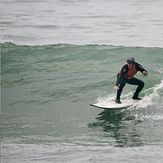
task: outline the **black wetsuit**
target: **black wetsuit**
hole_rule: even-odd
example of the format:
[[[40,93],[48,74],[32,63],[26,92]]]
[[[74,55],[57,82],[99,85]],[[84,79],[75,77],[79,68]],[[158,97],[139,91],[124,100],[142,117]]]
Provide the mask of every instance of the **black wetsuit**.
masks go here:
[[[117,95],[116,99],[120,99],[121,94],[123,89],[126,84],[127,83],[133,85],[138,85],[138,86],[134,94],[133,98],[138,97],[138,96],[140,92],[143,88],[144,86],[144,82],[141,80],[134,77],[135,74],[139,71],[141,72],[146,71],[141,65],[135,62],[134,65],[134,69],[133,71],[135,72],[130,72],[130,75],[129,72],[130,71],[127,64],[124,65],[121,70],[119,74],[118,72],[116,86],[120,87],[119,88],[117,91]]]

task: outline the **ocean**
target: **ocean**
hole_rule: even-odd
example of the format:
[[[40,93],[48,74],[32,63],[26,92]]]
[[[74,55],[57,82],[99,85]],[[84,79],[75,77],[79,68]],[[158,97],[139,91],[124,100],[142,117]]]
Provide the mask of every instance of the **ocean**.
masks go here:
[[[0,7],[0,37],[1,67],[1,109],[0,132],[1,147],[0,158],[2,163],[20,163],[24,162],[33,163],[48,163],[52,162],[59,163],[106,163],[154,162],[163,163],[163,158],[163,74],[163,16],[162,9],[163,1],[159,0],[128,0],[124,1],[120,0],[101,0],[89,1],[67,0],[49,0],[45,1],[39,0],[34,1],[28,0],[21,1],[17,0],[2,0]],[[139,95],[143,98],[138,105],[127,109],[117,110],[105,110],[89,106],[93,103],[115,99],[116,93],[113,87],[115,84],[117,74],[130,56],[134,57],[137,62],[147,69],[149,74],[145,77],[141,73],[137,73],[136,77],[144,81],[146,85]],[[136,87],[131,85],[126,85],[122,94],[122,98],[126,97],[131,98]]]

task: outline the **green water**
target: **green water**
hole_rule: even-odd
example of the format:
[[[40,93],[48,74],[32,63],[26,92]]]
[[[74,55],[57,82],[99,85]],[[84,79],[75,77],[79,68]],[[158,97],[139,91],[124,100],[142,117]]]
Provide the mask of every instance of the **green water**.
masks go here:
[[[1,147],[1,161],[4,162],[99,162],[155,162],[153,161],[162,162],[163,158],[162,154],[163,142],[163,68],[163,48],[130,47],[95,45],[74,45],[60,44],[41,46],[21,46],[9,43],[3,43],[1,46],[1,125],[0,129]],[[106,111],[96,108],[90,107],[89,104],[101,100],[105,100],[116,97],[113,89],[116,79],[116,75],[126,61],[129,56],[135,57],[136,61],[143,65],[148,71],[149,75],[145,77],[140,73],[136,76],[145,82],[145,86],[140,95],[145,98],[141,104],[136,107],[125,110],[111,111]],[[127,84],[121,97],[127,95],[130,97],[136,88]]]

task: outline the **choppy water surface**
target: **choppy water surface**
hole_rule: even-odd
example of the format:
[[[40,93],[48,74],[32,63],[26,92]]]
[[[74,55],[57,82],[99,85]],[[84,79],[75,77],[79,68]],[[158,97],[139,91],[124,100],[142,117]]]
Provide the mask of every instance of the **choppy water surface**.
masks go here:
[[[20,46],[9,43],[5,44],[1,44],[2,54],[1,58],[2,62],[2,99],[1,122],[1,158],[2,162],[109,162],[145,162],[152,162],[155,160],[162,163],[163,123],[163,81],[162,77],[163,71],[162,63],[163,57],[161,48],[130,48],[109,46],[91,45],[86,46],[68,45],[34,46]],[[145,97],[141,103],[137,106],[126,110],[106,111],[96,108],[90,107],[89,104],[100,100],[108,100],[115,97],[115,93],[112,88],[115,82],[116,74],[124,63],[126,59],[131,53],[149,72],[149,76],[143,77],[140,73],[136,76],[145,81],[146,85],[140,95]],[[133,92],[136,88],[129,85],[125,87],[122,97],[126,96],[131,97]]]
[[[112,1],[100,0],[89,0],[85,1],[71,0],[48,0],[44,1],[40,0],[33,1],[29,0],[22,1],[18,0],[1,0],[0,9],[0,37],[1,67],[1,119],[0,128],[1,150],[1,162],[5,163],[40,162],[38,163],[54,162],[59,163],[63,162],[78,163],[131,162],[158,162],[163,163],[163,90],[163,25],[162,0],[152,1],[154,0],[116,0]],[[146,83],[141,95],[143,99],[137,106],[125,110],[109,111],[91,107],[89,104],[99,101],[104,101],[116,98],[113,88],[115,82],[117,73],[130,55],[135,57],[136,61],[143,65],[148,70],[149,74],[146,78],[140,72],[136,75]],[[137,87],[126,85],[121,98],[127,97],[130,98]]]
[[[1,31],[0,36],[0,42],[13,42],[19,44],[41,45],[58,43],[79,44],[98,44],[117,45],[130,46],[163,47],[163,12],[162,8],[163,4],[163,0],[124,0],[126,1],[119,0],[111,1],[103,0],[89,0],[85,1],[73,0],[48,0],[44,1],[40,0],[35,1],[29,0],[24,1],[16,0],[1,0],[0,11],[1,15],[0,28]]]

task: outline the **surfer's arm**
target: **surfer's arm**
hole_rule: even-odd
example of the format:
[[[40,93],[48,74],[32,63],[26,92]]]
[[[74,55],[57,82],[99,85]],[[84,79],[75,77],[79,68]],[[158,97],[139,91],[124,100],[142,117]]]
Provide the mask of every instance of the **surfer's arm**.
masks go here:
[[[141,72],[144,76],[147,76],[148,75],[148,71],[147,70],[143,68],[143,66],[137,63],[136,64],[136,69]]]

